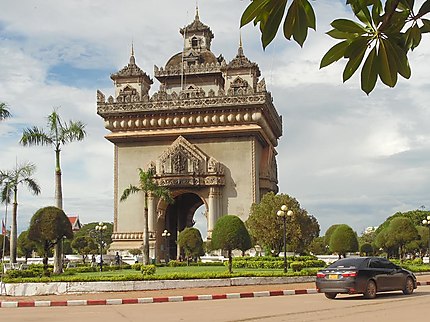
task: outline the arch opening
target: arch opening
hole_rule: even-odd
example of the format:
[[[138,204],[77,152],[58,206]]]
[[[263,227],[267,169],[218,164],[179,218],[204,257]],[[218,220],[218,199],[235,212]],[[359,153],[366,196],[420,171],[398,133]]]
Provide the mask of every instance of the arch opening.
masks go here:
[[[174,203],[167,206],[165,211],[164,220],[160,220],[158,224],[158,230],[160,233],[159,261],[168,261],[172,259],[180,259],[181,254],[177,243],[178,236],[181,231],[188,227],[193,227],[198,228],[203,238],[207,235],[207,221],[205,215],[207,209],[204,201],[198,194],[188,192],[179,195],[174,198]],[[171,234],[167,236],[163,235],[164,230]],[[196,225],[197,221],[198,219],[198,225]]]

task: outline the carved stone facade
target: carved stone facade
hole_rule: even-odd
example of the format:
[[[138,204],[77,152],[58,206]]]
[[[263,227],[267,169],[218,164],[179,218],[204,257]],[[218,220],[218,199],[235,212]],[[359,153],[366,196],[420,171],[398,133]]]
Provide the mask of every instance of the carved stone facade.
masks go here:
[[[206,210],[208,238],[217,219],[224,214],[236,214],[246,221],[252,203],[258,202],[264,193],[278,190],[277,183],[276,147],[282,132],[282,120],[274,107],[271,95],[267,90],[264,79],[260,79],[260,68],[245,56],[241,43],[235,58],[229,64],[220,54],[217,58],[209,49],[214,36],[210,28],[201,22],[197,12],[194,22],[179,31],[185,38],[183,50],[170,58],[164,67],[154,67],[154,75],[160,83],[158,91],[150,95],[151,78],[136,65],[133,49],[128,66],[111,76],[115,86],[115,95],[107,97],[97,90],[97,112],[104,119],[105,127],[111,132],[105,137],[115,145],[114,176],[114,227],[112,251],[128,250],[141,247],[144,207],[144,197],[137,194],[120,203],[118,198],[126,187],[138,181],[137,168],[152,169],[157,183],[170,189],[175,199],[175,204],[169,205],[153,196],[148,196],[148,218],[151,248],[151,257],[162,258],[168,253],[171,258],[179,255],[175,247],[166,247],[166,241],[161,234],[166,228],[171,234],[171,245],[176,240],[178,232],[194,223],[194,212],[202,205]]]

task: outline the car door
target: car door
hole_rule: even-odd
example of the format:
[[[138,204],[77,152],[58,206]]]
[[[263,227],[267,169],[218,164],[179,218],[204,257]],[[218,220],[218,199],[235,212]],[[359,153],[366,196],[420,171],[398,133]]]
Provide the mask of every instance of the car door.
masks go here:
[[[381,263],[382,258],[372,258],[369,264],[369,267],[372,273],[372,275],[376,283],[378,292],[379,291],[385,291],[390,289],[389,272],[382,262]]]
[[[386,290],[398,290],[403,288],[404,282],[404,275],[401,271],[401,270],[398,266],[386,259],[380,259],[380,264],[384,269],[387,273],[386,280]]]

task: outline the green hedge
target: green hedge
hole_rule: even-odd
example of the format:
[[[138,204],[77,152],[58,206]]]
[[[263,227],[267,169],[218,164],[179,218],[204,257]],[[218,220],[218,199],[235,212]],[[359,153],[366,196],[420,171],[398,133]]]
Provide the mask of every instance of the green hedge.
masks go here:
[[[297,272],[290,272],[286,275],[282,272],[258,272],[236,273],[229,274],[228,271],[222,272],[180,273],[173,273],[161,275],[152,275],[136,274],[112,276],[84,276],[76,275],[68,276],[60,275],[49,277],[41,277],[31,278],[29,277],[11,278],[5,275],[4,282],[9,283],[20,283],[61,282],[82,282],[105,281],[127,281],[134,280],[132,281],[147,280],[171,280],[180,279],[184,280],[191,279],[217,279],[237,277],[274,277],[297,276],[315,276],[317,269],[308,269]],[[147,265],[151,267],[155,265]]]
[[[265,269],[282,269],[284,266],[283,258],[279,257],[237,257],[233,259],[232,266],[235,268]],[[291,256],[287,258],[287,265],[291,268],[291,263],[295,262],[300,263],[302,268],[306,268],[317,267],[321,268],[326,266],[325,262],[321,260],[315,259],[316,257],[311,256],[307,256],[295,257]],[[225,265],[229,265],[226,261]]]
[[[141,273],[146,276],[153,275],[155,274],[156,270],[156,266],[154,265],[142,265],[141,268]]]

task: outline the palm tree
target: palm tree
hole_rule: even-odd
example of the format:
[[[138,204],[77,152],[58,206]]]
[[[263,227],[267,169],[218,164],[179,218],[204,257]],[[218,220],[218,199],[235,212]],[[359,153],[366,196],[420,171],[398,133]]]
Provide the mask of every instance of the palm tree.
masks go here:
[[[15,168],[15,169],[6,171],[0,170],[1,201],[4,203],[10,203],[12,194],[13,196],[12,221],[11,227],[10,246],[10,260],[12,263],[16,263],[17,251],[17,220],[18,198],[18,186],[21,184],[27,186],[28,190],[35,195],[40,194],[40,188],[37,182],[32,177],[36,170],[36,166],[32,163],[25,163]]]
[[[47,131],[44,130],[35,126],[24,130],[20,143],[25,146],[40,145],[50,145],[54,147],[56,164],[55,171],[55,194],[56,208],[63,209],[62,187],[61,176],[60,157],[61,147],[66,144],[75,141],[81,141],[86,137],[85,124],[79,121],[69,121],[69,123],[64,123],[55,109],[48,117],[47,127]],[[54,265],[54,273],[58,274],[62,272],[62,257],[61,244],[55,246]]]
[[[8,109],[6,104],[1,102],[0,103],[0,120],[4,120],[6,118],[10,117],[11,115]]]
[[[149,264],[149,244],[148,221],[148,194],[150,193],[154,195],[159,198],[163,198],[167,203],[173,203],[173,199],[171,195],[169,190],[165,187],[159,186],[154,182],[153,174],[152,170],[145,171],[139,167],[139,182],[138,186],[131,185],[123,191],[120,201],[124,201],[132,194],[139,192],[143,192],[145,200],[144,201],[143,231],[143,248],[142,252],[143,258],[143,264],[145,265]]]

